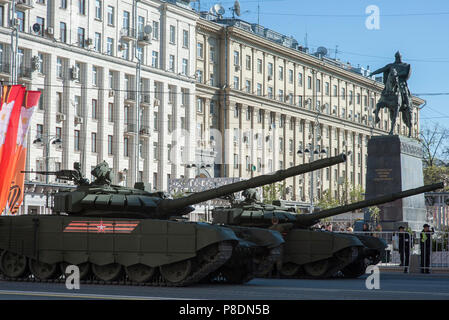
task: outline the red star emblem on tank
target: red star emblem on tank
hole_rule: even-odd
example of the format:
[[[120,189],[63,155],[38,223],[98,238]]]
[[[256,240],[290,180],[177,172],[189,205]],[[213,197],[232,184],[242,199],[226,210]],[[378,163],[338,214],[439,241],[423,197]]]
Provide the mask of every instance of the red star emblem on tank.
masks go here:
[[[105,232],[107,226],[103,224],[103,220],[102,222],[101,220],[100,225],[97,226],[97,230],[98,228],[97,232]]]

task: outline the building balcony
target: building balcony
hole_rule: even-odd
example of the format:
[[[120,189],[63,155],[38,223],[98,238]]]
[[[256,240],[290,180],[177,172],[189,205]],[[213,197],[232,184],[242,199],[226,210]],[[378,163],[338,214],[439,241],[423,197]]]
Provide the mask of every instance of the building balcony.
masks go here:
[[[16,8],[19,9],[24,10],[28,10],[34,8],[33,1],[34,0],[18,0],[16,3]],[[12,1],[8,1],[6,2],[10,2]]]
[[[138,34],[138,44],[141,46],[145,46],[151,44],[151,35],[146,34],[142,32]]]
[[[136,30],[132,28],[122,28],[120,32],[120,36],[122,40],[127,41],[137,40],[136,39]]]
[[[8,75],[9,77],[10,73],[10,64],[8,63],[0,63],[0,74],[4,75]]]
[[[134,92],[126,91],[124,95],[125,102],[128,103],[135,103],[136,97],[136,93]]]
[[[140,101],[142,105],[149,106],[151,105],[151,98],[149,94],[144,94],[142,95],[141,96],[141,101]]]
[[[31,81],[33,69],[31,67],[21,66],[20,66],[18,70],[18,78],[23,81]]]
[[[150,128],[147,126],[141,126],[139,133],[142,137],[149,137],[150,135]]]
[[[129,124],[125,124],[124,131],[125,134],[129,135],[133,135],[137,133],[136,127],[137,128],[136,124],[130,123]]]

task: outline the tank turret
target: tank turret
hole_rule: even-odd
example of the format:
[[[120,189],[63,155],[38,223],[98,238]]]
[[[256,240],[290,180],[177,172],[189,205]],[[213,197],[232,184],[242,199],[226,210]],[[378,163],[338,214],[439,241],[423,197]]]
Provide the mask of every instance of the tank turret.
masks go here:
[[[92,183],[88,183],[78,170],[64,170],[56,172],[38,172],[42,174],[53,174],[60,178],[74,181],[79,185],[75,191],[55,193],[53,211],[66,213],[70,215],[100,217],[124,217],[165,219],[184,215],[194,210],[191,205],[232,194],[250,188],[255,188],[280,181],[294,176],[323,168],[346,161],[346,156],[342,154],[337,156],[319,160],[275,172],[271,174],[258,176],[251,179],[230,184],[177,199],[173,199],[168,195],[162,192],[150,192],[144,188],[143,183],[137,184],[135,188],[111,185],[112,177],[111,170],[106,162],[97,165],[91,172],[95,179]]]
[[[255,201],[247,200],[238,205],[238,208],[224,210],[218,209],[214,211],[213,215],[214,223],[220,223],[233,225],[237,225],[261,227],[271,227],[273,217],[277,218],[279,223],[291,223],[294,228],[308,228],[319,222],[322,219],[357,210],[390,202],[399,199],[427,192],[430,192],[444,187],[444,183],[437,183],[403,191],[381,196],[375,198],[320,211],[309,214],[296,214],[282,207],[264,204]]]

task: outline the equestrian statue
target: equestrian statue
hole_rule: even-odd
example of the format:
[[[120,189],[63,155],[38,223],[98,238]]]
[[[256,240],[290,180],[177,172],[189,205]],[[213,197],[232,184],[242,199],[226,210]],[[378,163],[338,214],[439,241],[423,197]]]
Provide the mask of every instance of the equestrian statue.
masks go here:
[[[391,125],[390,135],[393,135],[394,128],[396,123],[396,119],[399,112],[401,112],[403,121],[408,129],[408,136],[411,137],[412,117],[412,112],[413,108],[412,101],[412,97],[407,84],[407,80],[410,78],[411,72],[411,65],[402,62],[402,56],[398,50],[395,55],[395,62],[387,65],[371,73],[371,76],[376,74],[383,73],[383,81],[385,85],[375,109],[375,121],[376,125],[380,121],[379,114],[380,109],[384,108],[388,108],[390,113]]]

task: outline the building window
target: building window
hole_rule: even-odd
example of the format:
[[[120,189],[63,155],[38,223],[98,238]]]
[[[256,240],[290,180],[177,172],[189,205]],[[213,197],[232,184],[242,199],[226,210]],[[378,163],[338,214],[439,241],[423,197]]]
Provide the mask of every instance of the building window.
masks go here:
[[[246,56],[246,68],[247,70],[251,70],[251,56],[247,55]]]
[[[97,33],[96,31],[95,35],[94,50],[98,52],[101,52],[101,33]]]
[[[113,54],[114,43],[114,39],[108,37],[107,40],[107,46],[106,51],[107,55],[108,55],[112,56]]]
[[[108,155],[112,155],[113,153],[113,137],[112,135],[108,135]]]
[[[257,95],[260,96],[262,95],[262,84],[258,83],[257,84]]]
[[[283,66],[279,66],[279,80],[282,81],[283,81],[284,77],[284,70]]]
[[[215,62],[215,48],[214,46],[210,46],[209,49],[209,56],[210,62]]]
[[[96,99],[92,99],[92,119],[97,119],[98,105],[98,101]]]
[[[56,98],[56,102],[57,112],[61,113],[63,112],[62,107],[62,92],[57,92]]]
[[[60,41],[64,43],[66,43],[67,39],[67,30],[66,23],[64,22],[60,22]]]
[[[42,138],[43,134],[43,125],[39,124],[37,124],[36,138]]]
[[[59,58],[57,58],[56,69],[56,74],[58,78],[63,78],[63,67],[62,58],[57,57]]]
[[[328,95],[330,94],[330,87],[329,82],[326,82],[325,85],[325,94]]]
[[[203,59],[203,44],[201,43],[197,43],[197,58]]]
[[[20,11],[16,11],[16,16],[18,20],[18,27],[17,25],[18,31],[23,32],[24,30],[25,20],[25,16],[24,12]]]
[[[188,75],[188,61],[187,59],[183,59],[182,62],[182,74],[184,75]]]
[[[200,98],[198,98],[197,101],[197,112],[199,113],[203,113],[203,100]]]
[[[96,66],[93,66],[92,69],[92,84],[95,86],[99,85],[98,84],[98,76],[97,78],[98,71]]]
[[[128,137],[124,137],[124,156],[127,157],[129,156],[129,152]]]
[[[153,142],[153,156],[154,160],[158,160],[158,144],[157,142]]]
[[[95,18],[101,20],[102,18],[102,1],[100,0],[96,0],[95,3]]]
[[[239,163],[238,158],[238,154],[234,154],[234,169],[238,169],[238,161]]]
[[[234,64],[235,66],[239,66],[240,64],[239,52],[238,51],[234,51]]]
[[[308,79],[308,89],[312,89],[312,77],[310,76],[309,75],[307,81]]]
[[[303,98],[300,94],[298,97],[298,106],[301,107],[303,106],[303,102],[302,99],[303,101],[302,97]]]
[[[333,96],[336,97],[337,97],[337,85],[334,85],[333,88]]]
[[[289,72],[289,83],[292,84],[293,84],[293,80],[294,76],[293,74],[293,70],[290,69]]]
[[[342,88],[341,91],[341,95],[342,95],[341,99],[344,100],[346,99],[346,92],[345,88]]]
[[[262,72],[262,59],[257,59],[257,71],[260,75]]]
[[[129,44],[125,42],[123,43],[122,44],[122,58],[128,60],[129,58]]]
[[[239,77],[235,76],[234,77],[234,89],[239,90],[240,87],[239,82]]]
[[[80,14],[85,15],[85,0],[78,0],[79,15]]]
[[[298,86],[302,86],[303,80],[303,78],[302,73],[298,73]]]
[[[272,87],[268,87],[268,97],[272,99],[273,97],[273,88]]]
[[[67,0],[60,0],[60,9],[66,9],[67,7]]]
[[[109,103],[108,106],[108,121],[110,122],[114,122],[114,105],[113,103]]]
[[[169,69],[171,72],[175,72],[175,57],[174,55],[170,55],[169,58]]]
[[[92,152],[96,153],[97,151],[97,134],[94,132],[92,132],[91,135],[91,152]]]
[[[170,25],[170,38],[169,40],[171,44],[175,44],[176,42],[176,30],[175,26]]]
[[[129,30],[130,22],[130,13],[127,11],[123,11],[123,21],[122,19],[123,24],[123,28],[127,30]]]
[[[250,80],[246,80],[246,91],[247,93],[251,93],[251,82]]]
[[[55,136],[60,139],[62,139],[62,128],[60,127],[56,127],[56,129]]]
[[[38,71],[40,74],[44,74],[44,64],[45,60],[44,58],[44,54],[39,52],[38,55],[38,56],[40,63]],[[1,64],[3,60],[2,59],[2,48],[0,48],[0,64]]]
[[[79,130],[75,130],[74,133],[74,150],[76,151],[80,151],[80,132]]]
[[[320,79],[316,79],[316,92],[321,92],[321,81]]]
[[[44,34],[45,23],[45,19],[41,17],[36,17],[36,25],[37,23],[40,27],[39,32],[38,30],[37,35],[43,36]]]
[[[183,30],[183,47],[185,48],[189,48],[189,31],[187,30]]]
[[[203,82],[203,72],[202,70],[198,70],[197,73],[197,81],[201,83]]]
[[[153,21],[153,29],[152,27],[153,35],[153,39],[155,40],[159,40],[159,22],[155,21]]]
[[[268,76],[271,77],[273,76],[273,65],[272,63],[268,63]]]
[[[139,36],[143,34],[145,22],[145,18],[141,16],[138,16],[138,34]]]
[[[157,68],[159,67],[158,53],[157,51],[153,51],[152,54],[152,67]]]
[[[80,27],[78,29],[78,46],[84,48],[85,33],[85,29]]]
[[[284,91],[283,90],[279,90],[279,101],[284,102]]]
[[[139,45],[136,50],[137,52],[137,58],[143,65],[144,63],[144,56],[145,58],[143,51],[144,50],[143,47],[139,47]]]
[[[114,26],[115,16],[115,8],[112,6],[108,6],[107,11],[107,22],[109,26]]]
[[[75,110],[75,115],[80,117],[81,115],[82,117],[81,106],[81,97],[77,95],[76,94],[74,98]]]
[[[153,117],[153,122],[154,120],[153,126],[154,130],[158,130],[158,112],[154,112]]]

